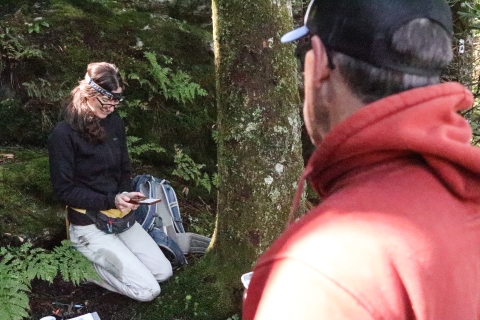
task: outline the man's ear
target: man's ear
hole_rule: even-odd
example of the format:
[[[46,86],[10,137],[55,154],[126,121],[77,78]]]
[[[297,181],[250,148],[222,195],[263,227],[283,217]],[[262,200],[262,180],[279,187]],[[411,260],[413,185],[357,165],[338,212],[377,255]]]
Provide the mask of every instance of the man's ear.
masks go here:
[[[313,78],[315,86],[321,86],[323,81],[329,77],[331,70],[329,66],[328,57],[326,49],[322,41],[318,36],[314,35],[311,39],[312,50],[313,58],[314,58],[313,63]]]

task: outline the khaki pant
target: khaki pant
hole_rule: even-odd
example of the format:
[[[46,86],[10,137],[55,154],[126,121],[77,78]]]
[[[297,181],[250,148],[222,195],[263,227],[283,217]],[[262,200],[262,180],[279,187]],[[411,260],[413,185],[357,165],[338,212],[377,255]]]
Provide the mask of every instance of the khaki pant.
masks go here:
[[[93,225],[83,226],[69,225],[70,238],[76,249],[92,262],[102,281],[93,281],[99,285],[111,291],[122,294],[139,301],[150,301],[160,294],[160,287],[158,283],[166,280],[173,274],[171,265],[155,242],[139,224],[135,223],[131,228],[119,234],[107,234]]]

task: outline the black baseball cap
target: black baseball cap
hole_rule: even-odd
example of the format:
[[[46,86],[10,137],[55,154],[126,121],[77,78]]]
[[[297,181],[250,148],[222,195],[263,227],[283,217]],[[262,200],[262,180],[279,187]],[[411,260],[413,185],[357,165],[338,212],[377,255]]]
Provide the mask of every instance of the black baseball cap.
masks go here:
[[[453,26],[450,8],[446,0],[312,0],[309,5],[305,17],[304,26],[287,33],[280,40],[284,43],[294,41],[308,35],[318,35],[326,48],[336,51],[381,68],[386,68],[408,73],[429,76],[441,74],[441,69],[429,69],[412,67],[395,51],[391,49],[390,43],[395,32],[402,26],[414,19],[425,18],[438,23],[447,33],[451,37],[453,33]]]

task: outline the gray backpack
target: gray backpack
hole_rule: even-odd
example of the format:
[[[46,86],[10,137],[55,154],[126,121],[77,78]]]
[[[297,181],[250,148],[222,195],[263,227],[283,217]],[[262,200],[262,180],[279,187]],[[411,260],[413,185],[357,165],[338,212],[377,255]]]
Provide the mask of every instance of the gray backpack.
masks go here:
[[[150,175],[139,175],[134,178],[132,182],[133,188],[150,198],[160,199],[160,202],[150,205],[141,205],[135,212],[137,222],[150,234],[165,253],[165,250],[171,250],[175,258],[170,260],[174,266],[186,263],[183,256],[180,258],[180,252],[186,255],[191,253],[204,254],[212,240],[208,237],[190,232],[185,232],[176,195],[174,190],[168,181],[164,179],[160,179]]]

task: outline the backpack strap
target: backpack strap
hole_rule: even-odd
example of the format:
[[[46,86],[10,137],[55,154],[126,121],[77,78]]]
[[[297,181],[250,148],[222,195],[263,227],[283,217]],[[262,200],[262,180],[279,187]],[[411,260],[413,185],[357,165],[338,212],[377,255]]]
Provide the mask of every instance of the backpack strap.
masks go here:
[[[168,180],[161,180],[161,185],[164,193],[167,200],[171,217],[174,222],[174,226],[177,233],[185,233],[178,203],[178,200],[175,193]]]
[[[134,211],[136,221],[141,225],[144,230],[149,231],[154,227],[155,223],[155,206],[147,205],[140,205],[137,210]],[[150,186],[149,181],[152,177],[149,175],[140,175],[135,177],[132,181],[132,188],[136,191],[150,196],[151,190]]]

